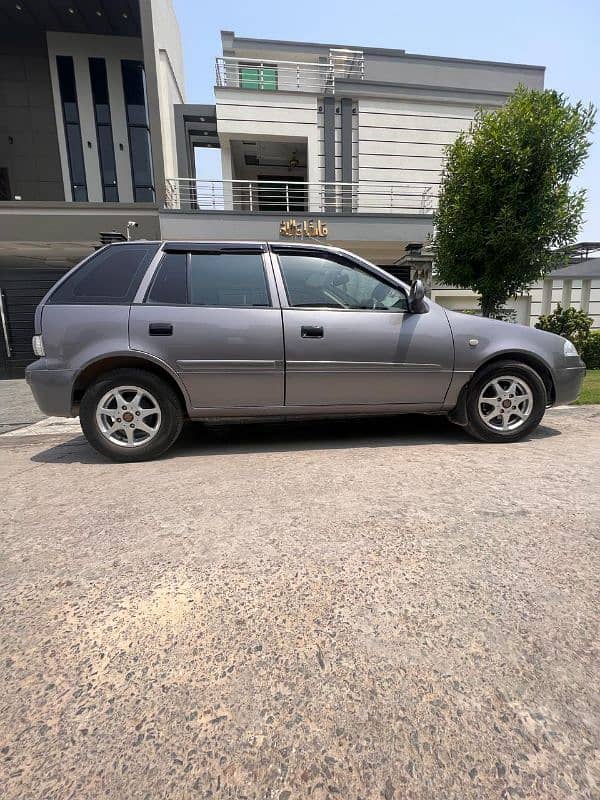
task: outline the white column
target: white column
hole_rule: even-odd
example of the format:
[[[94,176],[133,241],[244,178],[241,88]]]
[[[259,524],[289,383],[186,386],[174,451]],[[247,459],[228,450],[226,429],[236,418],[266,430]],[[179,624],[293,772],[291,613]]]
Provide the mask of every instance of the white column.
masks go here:
[[[310,134],[307,138],[307,179],[309,183],[308,202],[308,210],[312,213],[319,213],[322,209],[322,202],[320,180],[321,182],[321,173],[319,167],[319,160],[318,156],[319,148],[319,143],[318,128],[315,132]]]
[[[563,308],[568,308],[571,306],[572,288],[572,279],[564,279],[563,282],[561,304]]]
[[[542,295],[542,299],[541,314],[546,315],[550,313],[551,306],[552,292],[553,281],[550,279],[545,279],[543,282]]]
[[[591,279],[583,279],[582,282],[580,308],[582,311],[589,312],[590,295],[591,285]]]
[[[224,210],[233,210],[233,194],[231,181],[233,177],[232,152],[231,152],[230,141],[221,139],[221,154],[222,174],[223,184]]]

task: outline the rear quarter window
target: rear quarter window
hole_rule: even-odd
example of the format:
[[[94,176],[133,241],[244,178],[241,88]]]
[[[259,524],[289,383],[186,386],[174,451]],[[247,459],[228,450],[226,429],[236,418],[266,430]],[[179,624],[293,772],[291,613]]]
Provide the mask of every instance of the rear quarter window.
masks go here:
[[[53,292],[48,301],[51,304],[131,304],[141,281],[153,257],[159,249],[159,243],[143,243],[138,244],[111,245],[94,255],[77,269]]]

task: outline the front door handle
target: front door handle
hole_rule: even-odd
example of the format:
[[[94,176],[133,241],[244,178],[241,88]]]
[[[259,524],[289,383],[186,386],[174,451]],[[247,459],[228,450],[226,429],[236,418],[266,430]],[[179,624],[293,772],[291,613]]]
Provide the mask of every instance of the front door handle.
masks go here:
[[[324,338],[324,330],[322,326],[301,326],[301,338]]]
[[[149,336],[171,336],[173,333],[173,325],[169,323],[149,323]]]

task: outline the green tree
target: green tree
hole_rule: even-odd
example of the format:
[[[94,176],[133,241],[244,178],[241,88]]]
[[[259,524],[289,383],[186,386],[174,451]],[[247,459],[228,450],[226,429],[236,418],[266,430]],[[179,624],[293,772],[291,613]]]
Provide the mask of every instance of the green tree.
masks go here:
[[[580,228],[585,199],[585,190],[570,191],[570,182],[587,157],[596,111],[592,105],[570,104],[563,95],[551,90],[530,90],[520,85],[505,106],[494,112],[479,110],[469,130],[460,134],[446,150],[446,163],[442,178],[434,241],[437,276],[442,283],[471,289],[480,295],[483,316],[493,315],[507,300],[551,270],[568,261],[568,248],[574,241]]]

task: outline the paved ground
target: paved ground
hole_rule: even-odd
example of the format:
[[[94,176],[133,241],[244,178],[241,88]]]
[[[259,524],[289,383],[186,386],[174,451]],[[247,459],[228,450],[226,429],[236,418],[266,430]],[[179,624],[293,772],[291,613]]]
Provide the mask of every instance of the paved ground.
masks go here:
[[[24,380],[1,380],[0,385],[0,434],[29,425],[45,418],[36,405],[30,390]]]
[[[0,540],[0,795],[4,800],[124,798],[391,799],[599,798],[599,680],[600,406],[552,410],[532,440],[507,447],[477,444],[443,421],[421,417],[383,421],[191,429],[168,457],[151,464],[113,466],[70,433],[33,435],[29,429],[0,437],[3,534]]]

